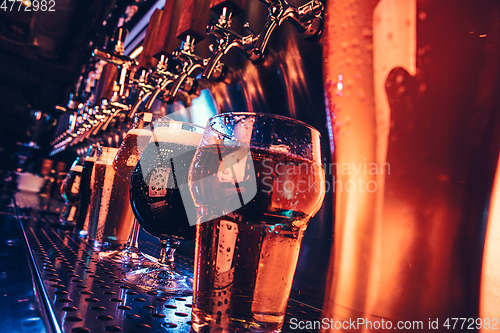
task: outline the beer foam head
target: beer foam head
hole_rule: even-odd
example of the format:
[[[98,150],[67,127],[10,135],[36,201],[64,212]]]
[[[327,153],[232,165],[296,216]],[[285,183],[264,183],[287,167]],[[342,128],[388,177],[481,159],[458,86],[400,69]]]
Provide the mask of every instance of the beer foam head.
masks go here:
[[[152,132],[148,130],[142,129],[132,129],[128,131],[127,135],[131,135],[146,136],[151,136],[152,134]]]
[[[161,142],[168,142],[197,147],[201,139],[202,134],[186,130],[180,128],[164,127],[159,127],[154,129],[153,137],[156,141]]]

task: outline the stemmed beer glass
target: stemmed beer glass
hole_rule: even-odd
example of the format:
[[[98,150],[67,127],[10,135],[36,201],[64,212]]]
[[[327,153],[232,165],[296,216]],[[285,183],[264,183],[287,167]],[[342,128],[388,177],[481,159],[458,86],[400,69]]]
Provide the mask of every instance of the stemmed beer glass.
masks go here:
[[[135,168],[131,177],[130,197],[135,216],[144,230],[160,239],[161,252],[158,262],[153,267],[140,269],[129,272],[125,275],[125,281],[140,288],[148,290],[158,290],[169,293],[178,294],[188,294],[192,292],[192,280],[174,268],[174,253],[181,240],[195,238],[195,226],[189,224],[181,194],[178,185],[187,183],[188,169],[203,132],[203,128],[192,124],[176,121],[164,117],[153,123],[153,130],[152,137]]]
[[[319,132],[309,125],[287,117],[253,113],[228,113],[214,116],[209,120],[189,172],[189,187],[196,209],[196,216],[191,216],[197,223],[192,321],[195,332],[214,331],[277,332],[281,329],[304,232],[311,217],[319,210],[325,195],[325,176],[321,160]]]

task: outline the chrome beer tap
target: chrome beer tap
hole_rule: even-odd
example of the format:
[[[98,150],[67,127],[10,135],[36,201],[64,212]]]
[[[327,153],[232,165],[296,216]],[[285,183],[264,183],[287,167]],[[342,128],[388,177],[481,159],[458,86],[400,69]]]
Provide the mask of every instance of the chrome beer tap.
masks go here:
[[[227,54],[230,49],[235,48],[241,53],[254,63],[259,63],[263,61],[269,39],[275,29],[285,21],[289,21],[306,40],[312,41],[316,39],[321,35],[323,28],[323,16],[324,6],[317,0],[313,0],[299,7],[295,5],[287,0],[260,0],[268,9],[268,13],[267,21],[260,34],[255,34],[250,28],[247,22],[244,26],[251,32],[246,36],[241,36],[231,30],[231,12],[228,8],[224,7],[217,23],[211,22],[207,27],[207,33],[216,39],[216,46],[213,51],[213,55],[208,62],[202,77],[207,79],[214,75],[217,68],[220,71],[223,66],[220,61],[223,55]]]
[[[324,7],[320,1],[313,0],[299,7],[287,0],[258,0],[268,8],[269,12],[267,23],[263,29],[256,44],[257,51],[263,52],[265,49],[270,36],[275,28],[281,25],[284,21],[288,21],[294,25],[298,32],[302,34],[306,40],[316,40],[322,32],[323,26],[323,15]]]
[[[189,93],[192,91],[195,84],[194,80],[191,76],[198,70],[203,71],[208,62],[208,59],[204,59],[194,54],[194,46],[195,40],[189,35],[187,35],[185,41],[181,45],[181,49],[176,49],[173,53],[173,60],[180,62],[181,67],[179,73],[176,77],[170,90],[166,95],[166,99],[173,100],[177,94],[178,90],[181,89]]]
[[[129,111],[128,118],[132,119],[140,105],[148,99],[153,93],[155,89],[155,84],[150,84],[148,78],[149,80],[149,72],[145,69],[141,69],[139,78],[133,82],[133,86],[136,91],[138,91],[138,97],[136,101],[132,106]]]
[[[128,118],[132,119],[140,105],[142,105],[147,99],[147,103],[144,106],[146,110],[149,110],[155,100],[161,93],[166,91],[169,85],[173,83],[177,76],[168,70],[168,58],[163,52],[159,57],[156,67],[147,71],[143,69],[139,77],[135,82],[136,89],[139,90],[139,97],[129,111]]]

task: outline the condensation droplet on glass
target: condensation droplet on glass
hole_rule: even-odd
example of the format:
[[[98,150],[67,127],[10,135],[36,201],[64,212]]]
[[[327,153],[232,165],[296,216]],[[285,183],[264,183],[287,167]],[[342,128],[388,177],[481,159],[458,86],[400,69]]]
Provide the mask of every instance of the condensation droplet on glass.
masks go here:
[[[427,87],[426,83],[421,83],[419,86],[418,92],[421,93],[425,92],[427,88]]]
[[[404,80],[404,76],[402,75],[398,75],[396,78],[396,82],[399,84],[401,84]]]

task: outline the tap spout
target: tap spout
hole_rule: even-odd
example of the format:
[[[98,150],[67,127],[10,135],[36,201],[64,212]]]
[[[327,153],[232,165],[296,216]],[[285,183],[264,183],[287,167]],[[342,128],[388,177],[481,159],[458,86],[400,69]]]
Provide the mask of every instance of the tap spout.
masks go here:
[[[167,78],[162,81],[158,87],[154,92],[150,98],[149,97],[148,101],[145,106],[146,110],[149,110],[156,99],[160,93],[160,92],[165,91],[169,85],[175,82],[176,81],[172,78]]]
[[[139,107],[153,92],[151,91],[147,91],[145,92],[141,92],[140,96],[138,99],[131,108],[128,115],[128,118],[133,118]]]

